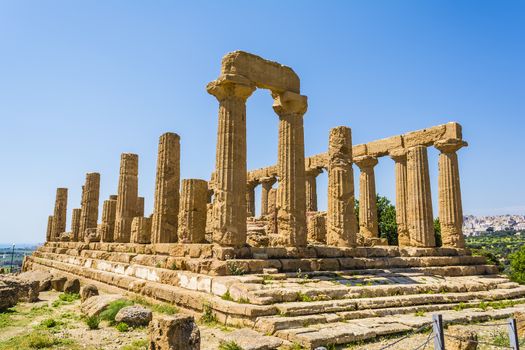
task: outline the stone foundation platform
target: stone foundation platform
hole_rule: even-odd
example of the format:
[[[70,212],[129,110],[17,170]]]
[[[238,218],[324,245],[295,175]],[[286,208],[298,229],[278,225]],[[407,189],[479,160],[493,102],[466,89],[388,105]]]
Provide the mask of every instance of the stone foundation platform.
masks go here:
[[[525,288],[499,275],[496,267],[486,264],[485,258],[473,256],[466,249],[376,247],[336,248],[317,246],[300,249],[290,248],[247,248],[239,249],[223,248],[207,244],[144,244],[48,242],[25,260],[24,269],[43,269],[61,274],[78,276],[83,281],[174,304],[188,312],[199,314],[208,306],[221,322],[231,325],[249,327],[266,334],[272,334],[312,349],[319,345],[342,344],[405,331],[419,327],[426,317],[414,316],[438,311],[453,321],[486,319],[504,317],[521,303],[525,303]]]

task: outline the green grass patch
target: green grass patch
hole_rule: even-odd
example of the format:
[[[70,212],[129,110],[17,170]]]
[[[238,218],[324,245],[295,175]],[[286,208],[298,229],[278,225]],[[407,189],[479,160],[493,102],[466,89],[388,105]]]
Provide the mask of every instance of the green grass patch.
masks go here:
[[[204,324],[208,325],[212,325],[217,323],[217,319],[215,314],[214,314],[212,309],[210,305],[208,304],[204,304],[203,307],[203,313],[199,321]]]
[[[228,289],[221,297],[222,300],[233,301],[233,298],[232,298],[230,293]]]
[[[218,349],[221,350],[243,350],[235,341],[232,341],[228,342],[221,342]]]
[[[425,311],[421,310],[419,310],[415,312],[415,316],[420,317],[426,316],[425,315]]]
[[[12,323],[12,322],[10,313],[13,313],[11,312],[2,312],[4,313],[0,313],[0,329],[3,328],[7,327],[13,324]]]
[[[11,338],[8,340],[0,343],[0,350],[11,350],[15,349],[20,350],[26,350],[41,349],[50,348],[59,345],[63,345],[70,344],[70,340],[57,338],[48,331],[44,330],[36,330],[26,334],[25,334]]]
[[[56,321],[56,320],[52,318],[50,318],[42,320],[38,326],[38,328],[54,328],[62,324],[62,322]]]
[[[142,297],[137,296],[132,299],[133,302],[141,305],[145,307],[149,308],[154,312],[170,315],[172,315],[178,313],[179,311],[177,307],[170,304],[164,303],[154,303],[150,302],[144,298]]]
[[[85,322],[89,329],[94,330],[99,329],[100,319],[98,316],[90,316],[85,319]]]
[[[100,319],[106,321],[108,321],[110,325],[114,325],[115,323],[115,317],[120,310],[125,307],[133,305],[133,302],[129,300],[121,299],[122,300],[117,300],[112,302],[108,306],[100,315]]]
[[[114,327],[120,332],[127,332],[131,329],[130,328],[126,323],[122,322],[120,322]]]
[[[133,341],[130,345],[123,346],[120,350],[148,350],[149,342],[145,339],[139,339],[141,340],[137,340]]]
[[[311,297],[301,292],[298,292],[297,294],[297,298],[295,298],[299,301],[306,302],[311,302],[315,300]]]

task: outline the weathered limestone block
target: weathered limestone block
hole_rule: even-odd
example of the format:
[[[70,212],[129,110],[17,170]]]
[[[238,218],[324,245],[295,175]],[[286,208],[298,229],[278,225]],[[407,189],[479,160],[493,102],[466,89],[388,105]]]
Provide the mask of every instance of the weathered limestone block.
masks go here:
[[[326,244],[327,229],[326,218],[327,215],[326,212],[311,212],[307,214],[308,241],[309,244]]]
[[[98,289],[95,285],[91,284],[87,284],[89,285],[85,285],[81,290],[80,294],[81,298],[81,302],[83,302],[91,297],[99,295],[99,293]]]
[[[117,201],[114,237],[114,242],[126,243],[130,241],[131,231],[131,224],[136,212],[138,193],[138,154],[122,153],[121,159]]]
[[[79,293],[80,291],[80,282],[78,278],[67,278],[66,283],[65,281],[64,287],[63,289],[64,293]]]
[[[307,108],[307,97],[296,93],[288,91],[280,94],[273,93],[274,101],[273,108],[279,118],[278,162],[279,172],[279,184],[277,198],[277,224],[282,246],[302,247],[307,245],[306,218],[306,197],[304,141],[303,116]]]
[[[330,130],[329,142],[328,181],[328,205],[326,235],[326,244],[332,246],[347,247],[356,245],[356,221],[354,209],[355,202],[354,193],[354,181],[352,165],[352,152],[351,129],[347,127],[341,126]]]
[[[180,168],[180,137],[178,134],[169,132],[162,135],[159,140],[155,192],[153,220],[152,225],[152,237],[151,239],[153,243],[172,243],[177,241],[177,235],[179,204]]]
[[[200,332],[194,320],[193,316],[178,314],[179,315],[170,316],[164,315],[156,317],[151,321],[148,330],[150,343],[149,346],[150,350],[200,350]]]
[[[151,243],[151,235],[152,219],[144,217],[135,217],[132,222],[131,231],[131,236],[130,243],[147,244]]]
[[[100,242],[100,236],[99,232],[100,232],[98,228],[89,228],[85,230],[84,235],[84,241],[85,243]]]
[[[89,298],[84,301],[81,305],[81,312],[89,317],[98,315],[108,307],[114,301],[122,299],[122,296],[114,294],[107,294],[105,295],[97,295]]]
[[[316,168],[312,168],[305,171],[306,190],[305,194],[306,198],[306,211],[309,212],[318,210],[317,203],[317,183],[316,179],[318,175],[322,173],[322,169]]]
[[[0,311],[3,311],[14,306],[18,303],[18,297],[17,286],[13,285],[7,284],[0,280]]]
[[[398,245],[401,247],[410,246],[410,237],[408,229],[407,206],[407,164],[406,149],[397,149],[390,151],[390,157],[394,160],[395,164],[396,197],[396,219],[398,235]]]
[[[66,230],[67,203],[67,196],[68,192],[67,188],[57,188],[54,212],[52,226],[51,241],[58,241],[60,234]]]
[[[10,275],[5,276],[0,276],[0,297],[4,297],[7,298],[7,301],[1,302],[0,300],[0,304],[9,304],[16,299],[15,303],[19,301],[28,302],[34,302],[38,301],[39,293],[39,282],[36,280],[21,279],[17,277]],[[11,294],[13,293],[17,295],[13,297]],[[2,307],[0,306],[0,310]]]
[[[75,242],[79,241],[80,224],[81,214],[81,209],[79,208],[74,208],[72,211],[71,233],[71,241]]]
[[[205,242],[205,237],[207,210],[207,198],[208,186],[207,181],[198,179],[186,179],[182,181],[182,188],[180,202],[178,237],[179,242],[184,243],[201,243]]]
[[[81,204],[81,211],[79,229],[79,235],[83,241],[86,230],[92,228],[96,228],[98,219],[99,196],[100,186],[100,173],[87,173],[85,183],[83,188]]]
[[[115,222],[116,215],[117,199],[109,199],[104,201],[103,205],[102,218],[102,222],[98,227],[99,235],[100,233],[101,242],[113,242],[114,238]]]
[[[152,318],[152,311],[142,306],[138,305],[134,305],[121,308],[114,318],[117,323],[123,322],[130,326],[135,327],[140,327],[147,326],[151,322]]]
[[[359,218],[360,234],[366,238],[379,238],[377,205],[376,200],[375,175],[374,168],[378,161],[376,157],[368,156],[362,156],[354,159],[355,164],[360,168],[360,187],[359,210]]]
[[[49,290],[51,286],[51,281],[53,277],[50,272],[45,271],[37,270],[28,271],[24,272],[17,276],[20,280],[33,281],[37,281],[39,284],[39,290],[40,292]]]
[[[469,328],[464,326],[449,326],[445,331],[445,342],[447,350],[476,350],[478,343],[478,337],[476,332]]]
[[[246,156],[246,100],[255,90],[254,84],[246,78],[236,75],[226,75],[208,84],[207,91],[216,97],[219,102],[219,111],[214,186],[213,227],[213,241],[223,246],[233,246],[240,247],[246,243],[246,219],[247,215],[246,202],[246,187],[247,179]]]
[[[51,215],[47,217],[49,218],[48,219],[46,233],[46,242],[52,241],[52,232],[53,216]]]
[[[53,277],[50,282],[51,286],[52,289],[56,291],[62,292],[64,290],[64,286],[67,280],[67,278],[63,276],[53,276]]]
[[[269,238],[266,232],[267,221],[266,223],[265,220],[255,220],[257,221],[248,222],[247,227],[247,244],[252,247],[267,247],[269,244]]]
[[[519,339],[525,338],[525,312],[521,311],[516,311],[513,315],[516,321],[518,337]]]
[[[254,330],[246,328],[241,328],[243,329],[238,329],[226,335],[224,339],[225,342],[235,342],[238,346],[244,350],[271,350],[279,348],[282,345],[283,341],[282,339],[272,336],[267,336],[260,333]]]
[[[410,238],[410,245],[420,247],[435,247],[435,240],[433,222],[433,216],[431,196],[431,190],[428,166],[427,148],[424,146],[416,146],[408,149],[407,158],[407,219]]]
[[[443,247],[465,248],[465,240],[462,232],[463,216],[458,160],[456,151],[468,144],[460,139],[448,139],[436,142],[435,147],[441,152],[439,156],[438,187],[439,218],[441,227],[442,243]]]

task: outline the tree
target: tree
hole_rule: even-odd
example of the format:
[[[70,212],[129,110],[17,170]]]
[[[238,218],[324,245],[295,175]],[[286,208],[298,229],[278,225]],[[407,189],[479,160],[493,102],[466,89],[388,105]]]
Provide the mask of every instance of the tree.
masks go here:
[[[383,196],[377,195],[376,200],[378,213],[377,213],[380,237],[387,239],[389,245],[398,245],[397,227],[395,206],[391,203],[389,199]],[[355,214],[358,223],[359,221],[359,202],[357,199],[355,202]]]
[[[435,218],[433,223],[434,227],[435,239],[436,247],[441,247],[442,245],[441,227],[440,223],[439,218]]]
[[[509,255],[510,261],[510,276],[512,280],[516,282],[521,284],[525,284],[525,245],[520,248],[520,249],[513,253]]]

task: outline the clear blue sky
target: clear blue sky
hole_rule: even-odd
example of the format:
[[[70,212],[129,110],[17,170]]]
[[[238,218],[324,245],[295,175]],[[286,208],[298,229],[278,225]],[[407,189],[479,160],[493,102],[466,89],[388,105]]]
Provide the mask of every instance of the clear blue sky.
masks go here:
[[[525,2],[521,1],[221,1],[0,1],[0,242],[43,242],[48,214],[52,214],[55,187],[69,187],[68,211],[79,206],[80,190],[86,172],[101,172],[101,201],[116,192],[120,152],[134,152],[140,155],[139,192],[146,197],[146,214],[151,213],[158,136],[167,131],[180,133],[182,146],[182,178],[208,178],[214,166],[218,102],[204,90],[206,84],[218,76],[221,56],[239,48],[291,66],[301,78],[302,92],[309,97],[309,109],[305,117],[306,155],[326,151],[329,128],[340,125],[351,126],[355,144],[452,121],[461,122],[469,148],[459,151],[465,214],[525,213],[525,143]],[[248,167],[256,168],[276,163],[278,119],[272,110],[269,92],[259,89],[248,102]],[[381,160],[376,172],[378,192],[394,199],[393,162],[387,158]],[[434,201],[437,196],[437,151],[429,150]],[[319,177],[319,208],[326,209],[326,173]]]

